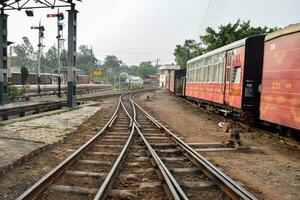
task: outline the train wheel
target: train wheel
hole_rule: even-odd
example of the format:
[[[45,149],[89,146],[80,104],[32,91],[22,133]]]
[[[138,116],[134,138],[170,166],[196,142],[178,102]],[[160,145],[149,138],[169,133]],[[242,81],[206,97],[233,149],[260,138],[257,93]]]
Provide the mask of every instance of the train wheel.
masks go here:
[[[251,112],[245,111],[247,112],[243,112],[240,117],[240,121],[242,121],[244,123],[249,124],[253,124],[254,122],[254,117],[252,112]]]

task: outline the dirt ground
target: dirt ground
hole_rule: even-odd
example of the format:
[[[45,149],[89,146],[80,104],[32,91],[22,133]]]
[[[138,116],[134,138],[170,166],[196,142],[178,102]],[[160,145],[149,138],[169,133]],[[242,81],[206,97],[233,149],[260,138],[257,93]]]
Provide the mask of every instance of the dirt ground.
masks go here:
[[[288,146],[264,131],[254,129],[249,131],[247,128],[239,127],[243,142],[254,150],[247,153],[237,152],[202,152],[202,154],[231,177],[253,193],[260,199],[273,199],[290,200],[299,199],[300,191],[300,150]],[[157,91],[140,94],[135,96],[138,102],[159,120],[169,126],[173,130],[183,136],[185,141],[193,143],[198,143],[223,142],[227,141],[229,134],[224,132],[217,124],[229,120],[222,117],[196,108],[189,103],[166,90],[157,90]],[[150,96],[150,102],[145,100],[147,95]]]
[[[64,142],[54,144],[51,148],[43,152],[39,155],[33,158],[25,163],[21,166],[17,167],[3,177],[0,177],[0,200],[10,200],[15,199],[33,184],[68,156],[75,150],[77,149],[100,130],[107,122],[111,116],[116,106],[117,101],[118,97],[114,97],[101,100],[100,105],[102,109],[98,111],[92,116],[84,122],[63,141]]]

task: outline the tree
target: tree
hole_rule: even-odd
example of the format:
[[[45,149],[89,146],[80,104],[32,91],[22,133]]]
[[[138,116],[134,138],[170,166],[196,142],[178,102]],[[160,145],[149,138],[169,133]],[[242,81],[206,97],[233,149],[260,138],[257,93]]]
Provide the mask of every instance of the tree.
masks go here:
[[[114,70],[112,71],[118,71],[120,67],[120,66],[122,63],[122,61],[118,60],[119,59],[115,56],[113,55],[109,55],[105,57],[104,61],[104,65],[106,68],[110,68]]]
[[[205,35],[200,36],[200,42],[198,45],[195,40],[186,40],[183,45],[176,45],[174,52],[175,59],[176,63],[180,65],[182,68],[186,68],[187,61],[193,58],[202,54],[213,50],[231,43],[238,40],[251,36],[256,35],[269,33],[274,31],[279,28],[269,28],[265,26],[263,27],[252,27],[249,21],[243,21],[242,23],[240,19],[233,24],[229,23],[227,25],[223,25],[219,26],[217,30],[215,30],[211,27],[207,27]]]
[[[20,66],[24,65],[29,67],[29,68],[33,67],[33,61],[34,49],[28,37],[23,37],[23,42],[21,45],[17,45],[13,47],[14,52],[16,55],[16,57],[14,59],[15,65]]]
[[[186,40],[184,44],[182,45],[176,45],[176,47],[174,51],[175,60],[178,65],[180,65],[181,68],[184,69],[186,68],[187,61],[203,53],[203,48],[199,47],[199,43],[198,45],[195,40]]]
[[[79,51],[77,55],[77,65],[79,69],[83,70],[86,74],[90,74],[91,70],[92,69],[97,65],[98,61],[93,52],[92,48],[88,48],[88,46],[86,45],[80,45],[79,47]]]
[[[138,72],[139,66],[135,65],[133,65],[129,67],[128,70],[128,74],[135,76],[138,76],[139,74],[139,70]]]
[[[156,70],[154,66],[152,65],[150,61],[148,62],[144,62],[140,63],[139,67],[138,68],[138,75],[142,77],[143,79],[148,78],[149,75],[154,75],[156,74]]]
[[[29,77],[29,72],[26,66],[23,65],[21,68],[21,83],[23,86],[27,83],[28,75]]]
[[[251,36],[256,35],[269,33],[274,31],[278,29],[279,28],[269,28],[265,26],[263,27],[253,27],[250,25],[250,21],[245,21],[241,22],[240,18],[233,24],[230,23],[226,25],[222,25],[216,30],[210,27],[207,27],[206,31],[206,35],[200,36],[201,43],[205,46],[205,52],[207,52],[226,45],[238,40]]]
[[[44,66],[45,66],[45,72],[53,73],[53,70],[57,69],[57,64],[58,66],[57,61],[58,63],[57,58],[57,49],[55,45],[54,45],[50,47],[46,53],[45,56],[42,57],[41,61],[41,65]]]

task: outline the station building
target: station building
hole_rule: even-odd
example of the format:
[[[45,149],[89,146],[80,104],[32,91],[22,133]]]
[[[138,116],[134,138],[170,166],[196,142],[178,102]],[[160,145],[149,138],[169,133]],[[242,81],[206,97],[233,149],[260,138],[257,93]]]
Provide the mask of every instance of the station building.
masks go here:
[[[175,70],[180,69],[180,66],[178,65],[170,64],[166,64],[164,65],[160,65],[159,70],[159,86],[161,87],[165,87],[166,81],[166,76],[168,73],[169,72]]]

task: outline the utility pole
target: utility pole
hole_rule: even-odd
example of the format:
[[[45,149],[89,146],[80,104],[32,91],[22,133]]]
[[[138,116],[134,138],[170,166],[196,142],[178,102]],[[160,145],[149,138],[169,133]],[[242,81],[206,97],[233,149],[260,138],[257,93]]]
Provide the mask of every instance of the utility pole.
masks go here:
[[[1,9],[0,18],[0,105],[3,105],[8,103],[8,88],[7,81],[8,83],[7,70],[7,34],[8,36],[7,27],[7,17],[9,16],[4,13],[4,9]]]
[[[41,57],[43,45],[42,44],[44,36],[44,32],[45,30],[44,26],[41,25],[41,20],[39,23],[39,26],[31,26],[31,29],[37,29],[39,30],[38,41],[38,57],[37,74],[37,80],[38,94],[42,93],[41,92],[40,86],[41,82],[40,72],[41,62]]]
[[[56,17],[57,19],[57,51],[57,55],[58,73],[58,97],[61,97],[61,81],[62,83],[61,76],[61,57],[60,55],[61,43],[64,39],[62,38],[63,24],[61,22],[64,18],[64,17],[63,13],[60,13],[58,8],[58,10],[57,14],[47,14],[48,19],[49,18],[52,17]]]
[[[74,107],[77,105],[76,92],[76,64],[77,66],[76,59],[77,61],[76,56],[77,34],[77,15],[78,11],[76,10],[75,9],[75,4],[71,3],[71,8],[72,9],[68,10],[68,57],[67,61],[68,69],[68,96],[67,100],[69,108],[70,107]]]
[[[157,59],[156,62],[157,74],[159,73],[159,65],[160,59]]]

